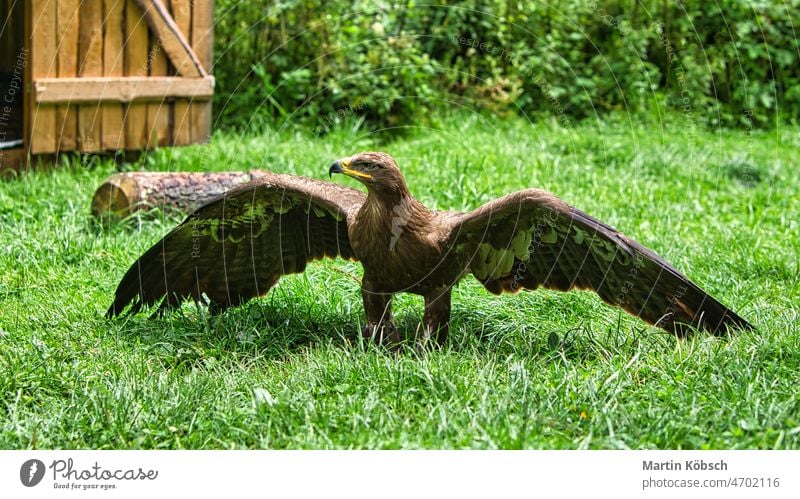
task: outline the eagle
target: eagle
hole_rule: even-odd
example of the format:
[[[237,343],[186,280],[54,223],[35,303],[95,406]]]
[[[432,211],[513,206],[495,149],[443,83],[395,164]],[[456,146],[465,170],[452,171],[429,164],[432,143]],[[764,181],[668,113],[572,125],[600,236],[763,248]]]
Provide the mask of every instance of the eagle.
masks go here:
[[[602,300],[662,329],[681,336],[692,329],[702,329],[719,336],[731,329],[752,329],[752,325],[712,297],[651,250],[546,191],[533,188],[517,191],[489,202],[469,213],[430,210],[412,196],[394,158],[383,152],[364,152],[335,161],[327,171],[352,177],[366,187],[366,192],[326,181],[275,172],[239,186],[197,209],[140,257],[122,278],[106,316],[114,317],[128,309],[130,314],[157,305],[156,313],[163,313],[190,299],[205,304],[214,314],[268,292],[284,275],[303,272],[309,262],[329,257],[356,260],[364,267],[361,290],[366,321],[361,335],[381,343],[395,344],[403,339],[393,322],[392,299],[396,293],[413,293],[424,297],[424,316],[420,343],[441,346],[448,336],[452,288],[470,273],[492,294],[514,293],[541,287],[561,291],[576,289],[594,291]]]

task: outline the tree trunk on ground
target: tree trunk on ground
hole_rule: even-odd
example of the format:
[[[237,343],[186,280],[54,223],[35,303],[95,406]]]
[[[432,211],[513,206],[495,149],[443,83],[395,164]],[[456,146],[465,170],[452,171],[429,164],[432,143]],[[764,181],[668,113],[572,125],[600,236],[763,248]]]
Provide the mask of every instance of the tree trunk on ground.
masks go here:
[[[187,172],[141,172],[119,173],[112,175],[101,184],[94,194],[91,207],[92,214],[103,223],[118,221],[138,211],[144,211],[155,207],[172,209],[184,212],[191,211],[238,185],[263,176],[266,172],[262,170],[252,170],[248,172],[191,173]]]

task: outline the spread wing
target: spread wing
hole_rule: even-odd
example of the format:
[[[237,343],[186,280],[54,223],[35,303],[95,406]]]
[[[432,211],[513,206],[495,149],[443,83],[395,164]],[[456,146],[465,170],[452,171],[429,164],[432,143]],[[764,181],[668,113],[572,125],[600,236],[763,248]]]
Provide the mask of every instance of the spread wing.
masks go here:
[[[682,334],[688,325],[704,328],[715,334],[725,333],[726,327],[753,328],[750,324],[703,291],[655,253],[606,224],[567,204],[546,191],[531,189],[514,193],[486,204],[473,212],[462,215],[453,222],[450,243],[472,255],[468,269],[489,291],[496,294],[543,287],[563,291],[578,289],[595,291],[603,300],[668,331]]]
[[[171,308],[187,298],[207,302],[216,309],[224,309],[265,293],[285,274],[302,272],[308,262],[326,257],[354,258],[348,237],[347,226],[365,200],[365,195],[357,190],[334,184],[296,176],[272,174],[235,188],[198,209],[139,258],[127,272],[117,288],[115,298],[107,313],[110,318],[119,314],[130,304],[132,313],[161,301],[161,309]]]

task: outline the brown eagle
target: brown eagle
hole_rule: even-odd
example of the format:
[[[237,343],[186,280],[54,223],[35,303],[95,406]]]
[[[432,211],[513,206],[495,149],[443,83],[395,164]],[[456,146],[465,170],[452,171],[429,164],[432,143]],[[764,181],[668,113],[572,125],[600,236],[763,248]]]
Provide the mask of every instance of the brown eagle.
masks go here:
[[[190,298],[218,312],[264,294],[285,274],[303,272],[308,262],[326,257],[358,260],[363,266],[362,294],[367,323],[362,334],[380,341],[396,342],[401,338],[393,324],[391,305],[393,295],[404,291],[425,297],[423,342],[432,339],[441,344],[447,336],[453,286],[470,273],[491,293],[498,294],[542,287],[563,291],[579,289],[595,291],[604,301],[668,331],[683,335],[690,326],[721,334],[729,328],[749,328],[753,326],[698,287],[652,251],[542,189],[527,189],[509,194],[468,213],[429,210],[412,196],[393,157],[381,152],[365,152],[333,162],[328,174],[343,173],[363,183],[368,192],[299,176],[271,174],[235,188],[198,209],[137,260],[124,276],[106,316],[118,316],[129,304],[133,313],[160,302],[159,311],[167,310]]]

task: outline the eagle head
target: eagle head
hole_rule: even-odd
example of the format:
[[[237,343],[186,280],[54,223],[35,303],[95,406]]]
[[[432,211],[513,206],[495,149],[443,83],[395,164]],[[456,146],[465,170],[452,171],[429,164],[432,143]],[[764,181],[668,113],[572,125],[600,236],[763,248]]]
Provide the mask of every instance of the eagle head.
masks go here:
[[[363,152],[355,155],[337,160],[330,166],[329,171],[330,177],[334,173],[341,173],[351,177],[361,182],[370,190],[405,190],[405,182],[395,160],[388,154],[381,152]]]

